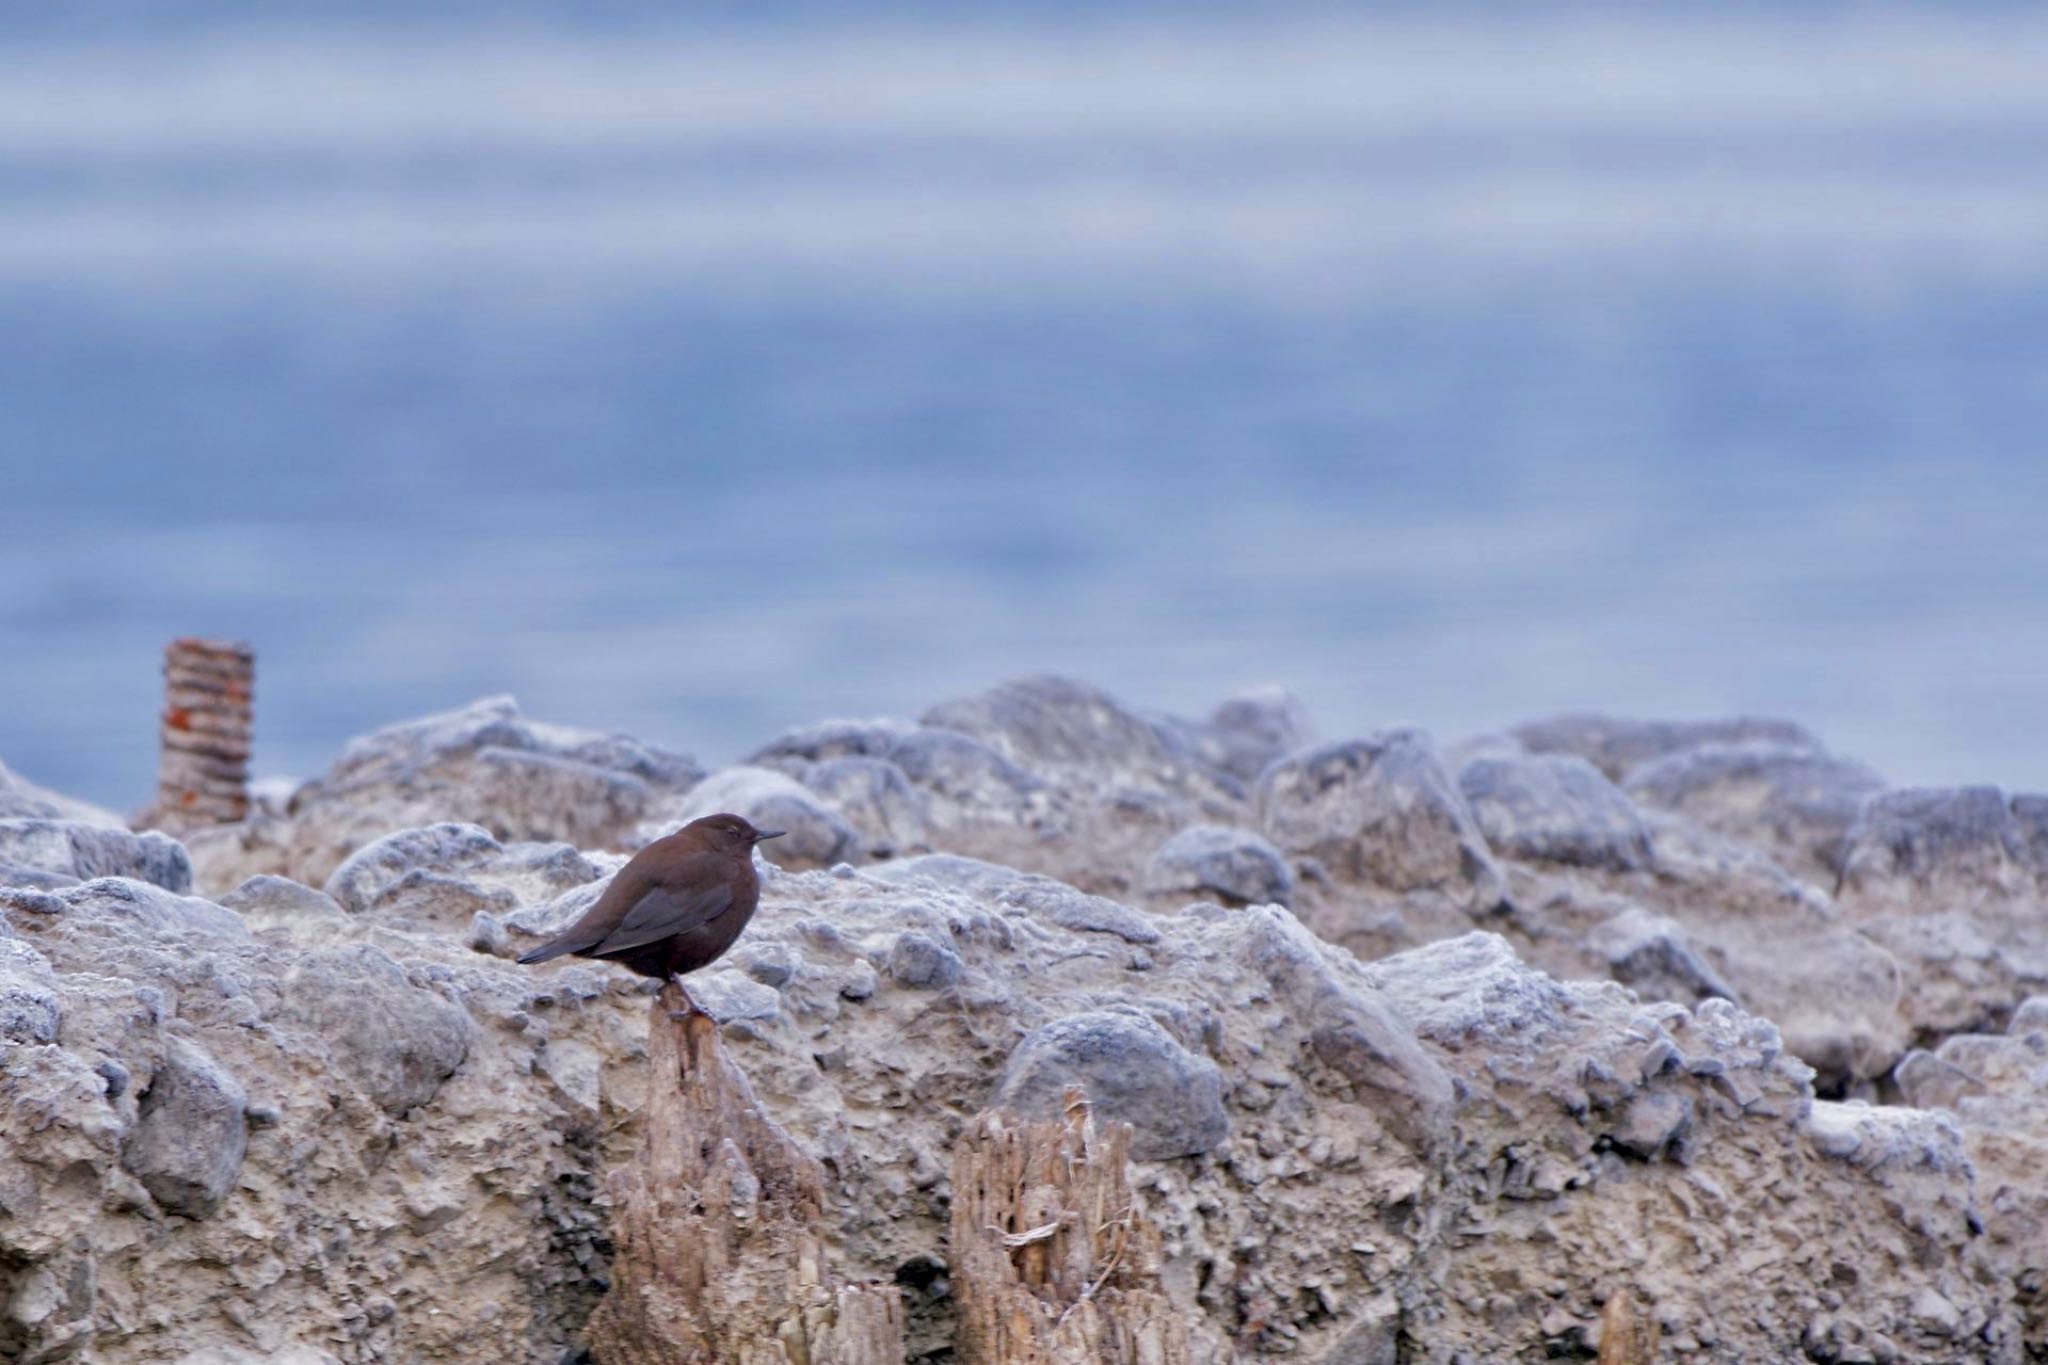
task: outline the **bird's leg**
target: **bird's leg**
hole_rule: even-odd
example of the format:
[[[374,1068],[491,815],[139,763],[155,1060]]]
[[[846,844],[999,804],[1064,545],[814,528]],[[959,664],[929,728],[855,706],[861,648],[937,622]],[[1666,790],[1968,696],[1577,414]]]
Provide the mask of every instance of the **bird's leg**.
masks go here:
[[[671,1013],[671,1018],[680,1021],[686,1019],[692,1015],[704,1013],[691,994],[681,976],[677,974],[671,974],[667,979],[669,984],[675,987],[682,998],[684,1009]]]

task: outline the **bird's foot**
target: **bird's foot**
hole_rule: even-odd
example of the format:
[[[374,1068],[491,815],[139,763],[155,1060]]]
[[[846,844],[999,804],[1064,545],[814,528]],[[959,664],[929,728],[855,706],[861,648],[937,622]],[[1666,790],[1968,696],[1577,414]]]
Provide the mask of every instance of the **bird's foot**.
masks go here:
[[[680,976],[671,975],[668,979],[668,984],[674,987],[682,999],[683,1009],[670,1012],[670,1018],[678,1022],[686,1020],[693,1015],[705,1013],[695,1000]]]

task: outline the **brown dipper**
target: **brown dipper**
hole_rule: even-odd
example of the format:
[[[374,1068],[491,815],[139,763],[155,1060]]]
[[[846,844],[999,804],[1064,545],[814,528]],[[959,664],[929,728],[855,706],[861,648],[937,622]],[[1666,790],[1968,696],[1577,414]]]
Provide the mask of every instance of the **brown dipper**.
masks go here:
[[[757,909],[760,885],[753,863],[752,846],[784,831],[760,831],[735,814],[716,814],[699,819],[643,848],[622,867],[592,907],[553,939],[519,957],[519,963],[537,963],[568,954],[618,962],[643,975],[662,980],[693,971],[718,959],[733,945]]]

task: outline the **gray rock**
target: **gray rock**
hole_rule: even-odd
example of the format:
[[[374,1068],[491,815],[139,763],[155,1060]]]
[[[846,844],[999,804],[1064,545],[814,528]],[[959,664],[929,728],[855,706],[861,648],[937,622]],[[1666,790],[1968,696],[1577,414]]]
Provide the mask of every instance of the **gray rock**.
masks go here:
[[[1330,1365],[1400,1365],[1403,1311],[1398,1300],[1392,1293],[1381,1293],[1369,1300],[1356,1312],[1349,1316],[1343,1328],[1343,1335],[1330,1352],[1321,1358]]]
[[[1442,892],[1467,911],[1490,911],[1505,901],[1506,884],[1460,791],[1437,759],[1426,735],[1414,729],[1398,729],[1298,752],[1272,764],[1260,778],[1256,807],[1263,831],[1286,853],[1313,857],[1338,875],[1401,892],[1428,889]]]
[[[47,917],[65,913],[69,908],[61,897],[41,888],[0,886],[0,914],[21,914]]]
[[[850,964],[838,988],[838,994],[848,1000],[858,1002],[869,1000],[873,997],[879,984],[879,978],[873,967],[865,961],[857,961]]]
[[[621,733],[600,734],[535,723],[531,728],[536,742],[556,757],[637,778],[656,791],[684,791],[705,775],[702,768],[689,756],[649,745]],[[553,839],[554,835],[534,835],[539,839]]]
[[[2048,794],[2015,794],[2011,799],[2010,810],[2029,861],[2038,876],[2048,879]]]
[[[1923,1049],[1915,1049],[1908,1052],[1893,1071],[1893,1078],[1906,1103],[1918,1109],[1943,1108],[1957,1111],[1966,1097],[1985,1093],[1987,1088],[1982,1080],[1955,1063]]]
[[[78,885],[80,878],[18,863],[0,861],[0,889],[11,888],[50,891]]]
[[[1972,1228],[2005,1264],[2022,1268],[2016,1283],[2018,1308],[2027,1322],[2022,1337],[2029,1345],[2048,1341],[2048,1290],[2038,1274],[2042,1228],[2048,1225],[2048,1192],[2039,1176],[2048,1163],[2048,998],[2035,996],[2017,1008],[2003,1034],[1958,1034],[1943,1040],[1933,1053],[1910,1052],[1894,1073],[1900,1093],[1913,1108],[1893,1111],[1908,1114],[1931,1110],[1937,1124],[1925,1145],[1936,1162],[1947,1156],[1941,1138],[1959,1133],[1968,1156],[1978,1200],[1972,1209]],[[1929,1311],[1916,1305],[1915,1316],[1928,1317]],[[1831,1145],[1848,1146],[1840,1137]],[[1931,1316],[1944,1316],[1937,1306]]]
[[[754,944],[743,943],[729,958],[733,965],[761,984],[778,990],[788,985],[801,969],[802,959],[791,945],[780,941]]]
[[[949,730],[920,728],[893,743],[886,756],[907,778],[945,802],[934,814],[948,813],[973,818],[1009,820],[1031,809],[1042,798],[1046,783],[975,737]]]
[[[895,861],[865,870],[864,875],[890,885],[922,884],[956,888],[973,894],[996,895],[1032,875],[979,859],[952,854],[934,853]]]
[[[304,955],[285,979],[285,992],[302,1017],[324,1038],[339,1068],[383,1109],[397,1116],[431,1101],[467,1055],[475,1031],[466,1010],[434,992],[415,986],[399,964],[375,946],[358,945]]]
[[[758,766],[773,766],[768,760],[792,757],[815,763],[848,757],[883,757],[902,738],[917,728],[908,722],[892,718],[877,718],[865,720],[829,720],[787,731],[754,752],[747,761]]]
[[[501,958],[516,958],[518,954],[503,921],[489,911],[480,910],[473,913],[464,941],[473,951]]]
[[[489,750],[532,752],[617,771],[660,786],[682,789],[701,777],[701,769],[686,756],[664,751],[624,735],[599,733],[527,720],[511,697],[501,695],[480,699],[460,708],[385,727],[351,741],[338,762],[321,781],[329,785],[407,781],[436,765]],[[305,799],[303,788],[294,800]]]
[[[1072,931],[1112,934],[1134,944],[1149,944],[1159,941],[1160,931],[1146,914],[1105,898],[1084,893],[1051,878],[1026,875],[996,894],[997,904],[1014,908]]]
[[[1517,1041],[1559,1029],[1571,995],[1561,983],[1524,965],[1506,941],[1495,934],[1475,932],[1401,953],[1364,967],[1364,978],[1419,1038],[1463,1051],[1477,1047],[1513,1048]]]
[[[77,821],[33,818],[0,820],[0,864],[32,869],[82,881],[102,877],[123,877],[151,883],[180,894],[191,890],[192,866],[184,846],[156,830],[139,833]]]
[[[1050,675],[1011,680],[988,691],[935,706],[921,717],[922,725],[955,731],[980,739],[1015,763],[1033,772],[1080,772],[1101,783],[1138,785],[1189,793],[1235,792],[1235,783],[1219,787],[1216,773],[1204,767],[1186,738],[1173,727],[1138,714],[1102,690],[1075,680]]]
[[[1692,947],[1683,928],[1675,920],[1633,905],[1594,929],[1588,944],[1608,962],[1614,979],[1636,990],[1642,997],[1693,1004],[1710,997],[1739,1001],[1737,993],[1722,975]]]
[[[604,1057],[596,1049],[570,1039],[550,1040],[536,1058],[536,1073],[545,1079],[577,1116],[587,1122],[597,1119],[602,1110]]]
[[[1289,904],[1293,893],[1293,876],[1285,858],[1267,839],[1247,830],[1207,824],[1188,826],[1158,848],[1145,872],[1145,890],[1155,896],[1206,896],[1234,905],[1268,903]]]
[[[963,969],[960,957],[948,946],[920,932],[907,931],[898,935],[891,945],[885,964],[887,973],[895,984],[910,989],[936,990],[954,985],[959,981]]]
[[[206,1218],[218,1208],[235,1185],[245,1158],[247,1097],[240,1083],[205,1051],[182,1038],[167,1038],[164,1057],[139,1100],[139,1118],[121,1146],[121,1163],[165,1210],[194,1219]]]
[[[910,1265],[944,1300],[945,1175],[963,1120],[986,1104],[1019,1041],[1077,1015],[1111,1015],[1171,1039],[1164,1070],[1214,1063],[1227,1133],[1177,1085],[1153,1085],[1153,1112],[1192,1126],[1206,1157],[1137,1171],[1197,1361],[1283,1350],[1304,1361],[1423,1355],[1449,1363],[1592,1352],[1591,1324],[1614,1284],[1617,1231],[1684,1227],[1679,1256],[1624,1257],[1678,1357],[1796,1358],[1810,1322],[1835,1354],[2007,1363],[2048,1337],[2039,1283],[2048,1008],[2011,1004],[2048,988],[2035,899],[2001,913],[1850,910],[1755,849],[1667,811],[1643,812],[1660,839],[1650,873],[1517,860],[1507,933],[1397,950],[1469,927],[1467,913],[1432,888],[1391,894],[1340,869],[1296,887],[1304,916],[1390,916],[1379,960],[1363,964],[1272,904],[1148,915],[1122,904],[1160,847],[1189,823],[1248,821],[1116,760],[1088,767],[1046,763],[1028,797],[973,814],[921,783],[943,848],[976,854],[771,876],[760,913],[729,960],[700,975],[729,1055],[770,1117],[830,1172],[834,1254],[870,1274]],[[604,1174],[634,1147],[631,1117],[647,1088],[647,984],[601,963],[530,972],[464,946],[477,929],[500,951],[524,945],[523,927],[595,896],[616,857],[514,843],[462,867],[428,855],[355,915],[319,912],[320,929],[233,940],[195,929],[239,917],[135,882],[0,892],[0,941],[33,946],[54,972],[57,1039],[6,1047],[0,1169],[0,1357],[171,1360],[222,1350],[251,1359],[556,1359],[589,1312],[607,1256]],[[119,1158],[171,1037],[198,1042],[254,1094],[244,1166],[214,1222],[164,1215]],[[368,839],[466,810],[492,740],[380,784],[317,802],[316,833]],[[1937,1082],[1908,1045],[1982,1084],[1953,1091],[1953,1115],[1814,1105],[1814,1075],[1785,1044],[1827,1061],[1829,1087],[1929,1099]],[[1712,968],[1785,1027],[1707,996],[1690,1011],[1584,975],[1613,974],[1689,999]],[[261,884],[233,900],[257,922],[319,903]],[[410,906],[510,896],[517,909],[407,918]],[[944,1348],[946,1321],[912,1312],[913,1354]],[[406,1066],[386,1050],[437,1036],[445,1023],[457,1043]],[[39,972],[32,985],[19,1034],[47,1035]],[[1945,1018],[2002,1026],[2012,1032],[1935,1039]],[[1117,1091],[1152,1069],[1121,1064],[1099,1084]],[[1215,763],[1200,726],[1181,727],[1203,768]],[[803,775],[846,755],[776,757]],[[522,721],[536,752],[579,758]],[[552,764],[532,764],[536,787],[567,790]],[[448,1018],[393,1022],[412,1007]]]
[[[1648,1090],[1638,1094],[1626,1105],[1621,1121],[1610,1133],[1611,1140],[1621,1149],[1646,1161],[1658,1160],[1675,1143],[1680,1142],[1691,1127],[1694,1112],[1692,1099],[1672,1091]]]
[[[519,904],[517,895],[505,887],[492,885],[474,875],[449,874],[425,868],[410,870],[382,889],[371,904],[381,923],[413,930],[428,925],[462,926],[472,923],[479,912],[500,916],[512,914]]]
[[[826,758],[811,765],[802,776],[803,785],[824,799],[850,825],[872,856],[895,856],[925,848],[929,837],[926,795],[912,784],[900,768],[884,759],[866,755]]]
[[[56,975],[43,955],[21,940],[0,935],[0,1042],[19,1044],[48,1044],[57,1041],[62,1019]]]
[[[1649,835],[1633,802],[1589,762],[1570,754],[1480,758],[1466,765],[1459,775],[1459,785],[1490,847],[1507,857],[1626,871],[1641,867],[1649,860]]]
[[[195,889],[213,896],[256,875],[294,875],[294,879],[318,884],[333,867],[326,863],[318,876],[295,870],[291,864],[291,847],[297,832],[282,800],[260,802],[253,797],[249,812],[241,822],[225,825],[200,825],[185,829],[181,835],[192,864]]]
[[[230,942],[249,942],[249,928],[237,913],[201,898],[174,894],[157,885],[118,877],[103,877],[56,893],[56,899],[64,904],[64,915],[82,920],[101,919],[132,924],[154,934],[195,934]]]
[[[173,1365],[342,1365],[341,1358],[325,1351],[309,1347],[293,1346],[272,1350],[253,1351],[231,1346],[206,1346],[180,1357]]]
[[[252,929],[334,923],[343,917],[342,907],[332,896],[283,877],[261,873],[246,880],[218,901],[221,906],[236,911]]]
[[[2008,1032],[2014,1037],[2024,1039],[2036,1034],[2048,1036],[2048,996],[2036,995],[2025,999],[2013,1012],[2009,1022]]]
[[[781,998],[777,990],[735,970],[722,969],[689,977],[686,984],[691,995],[701,1009],[722,1025],[740,1021],[751,1023],[773,1020],[781,1011]]]
[[[487,829],[472,824],[448,822],[394,832],[360,849],[339,866],[327,880],[323,891],[350,913],[366,913],[410,872],[427,869],[444,876],[451,871],[471,867],[502,852],[502,847]]]
[[[1675,812],[1726,837],[1758,845],[1793,868],[1814,868],[1831,874],[1841,869],[1844,838],[1866,800],[1882,789],[1882,780],[1866,766],[1806,746],[1755,741],[1698,745],[1637,768],[1627,782],[1627,792],[1639,802]]]
[[[1127,839],[1135,838],[1146,848],[1154,847],[1197,817],[1197,808],[1184,798],[1152,788],[1112,785],[1095,789],[1092,793],[1074,793],[1086,804],[1069,823],[1088,845],[1099,844],[1106,849],[1119,849]]]
[[[1911,1042],[1912,1028],[1901,1006],[1914,1006],[1913,993],[1905,988],[1899,960],[1891,951],[1844,924],[1828,922],[1810,924],[1778,921],[1764,932],[1718,933],[1715,943],[1728,979],[1751,1009],[1765,1010],[1782,1031],[1788,1049],[1820,1073],[1822,1087],[1837,1093],[1887,1075]]]
[[[1273,907],[1255,907],[1221,920],[1218,930],[1233,940],[1227,955],[1267,978],[1290,1018],[1308,1029],[1309,1053],[1345,1080],[1352,1099],[1370,1109],[1386,1129],[1418,1155],[1442,1151],[1450,1136],[1455,1108],[1452,1082],[1444,1067],[1427,1053],[1397,1000],[1378,990],[1368,975],[1340,972],[1329,951],[1292,913]],[[1434,978],[1440,960],[1409,953],[1387,961],[1400,980]],[[1487,942],[1496,966],[1502,949],[1507,963],[1520,968],[1507,946],[1493,935],[1476,935]]]
[[[1222,1075],[1213,1063],[1188,1051],[1154,1021],[1143,1014],[1101,1011],[1072,1015],[1037,1028],[1020,1041],[1011,1055],[990,1102],[1030,1117],[1055,1117],[1062,1111],[1065,1088],[1077,1084],[1103,1117],[1133,1125],[1132,1156],[1147,1162],[1214,1151],[1228,1137],[1229,1123],[1222,1104]]]
[[[864,856],[860,837],[838,813],[787,775],[764,768],[742,765],[717,771],[691,790],[663,831],[718,812],[738,814],[761,829],[783,829],[784,837],[759,845],[762,856],[783,867],[825,867]]]
[[[484,747],[535,748],[534,728],[521,716],[516,701],[507,694],[482,698],[458,708],[390,725],[351,740],[323,781],[334,784],[370,781],[402,781],[412,777],[422,768],[454,756],[473,754]]]
[[[520,843],[507,846],[501,855],[486,859],[458,875],[445,875],[426,868],[410,872],[378,898],[381,920],[396,927],[416,928],[428,925],[451,928],[467,924],[480,910],[521,928],[531,927],[534,912],[578,896],[585,905],[596,898],[609,876],[627,861],[622,855],[598,854],[588,858],[569,846]]]
[[[1816,1151],[1829,1157],[1849,1162],[1867,1171],[1887,1167],[1917,1168],[1966,1174],[1971,1170],[1961,1134],[1953,1118],[1945,1113],[1892,1106],[1874,1106],[1861,1101],[1836,1102],[1815,1100],[1807,1114],[1805,1130]]]
[[[1870,799],[1848,834],[1840,895],[1843,906],[1862,914],[1904,909],[1921,913],[1960,911],[2035,899],[2041,892],[2028,835],[1998,787],[1978,787],[1895,790]]]
[[[606,877],[568,890],[539,903],[526,905],[501,921],[508,930],[533,938],[551,938],[590,908],[601,896],[610,879]]]
[[[1623,782],[1642,765],[1675,753],[1709,744],[1743,744],[1756,742],[1814,750],[1823,748],[1817,739],[1801,725],[1785,720],[1743,717],[1689,721],[1638,720],[1577,713],[1529,723],[1512,730],[1513,737],[1530,753],[1561,753],[1575,755],[1589,761],[1615,782]]]
[[[1412,1034],[1379,1002],[1355,992],[1322,999],[1310,1038],[1310,1050],[1317,1060],[1350,1081],[1353,1097],[1372,1108],[1387,1128],[1418,1154],[1438,1152],[1449,1135],[1453,1106],[1453,1090],[1448,1076],[1419,1049]]]
[[[1857,933],[1890,954],[1902,981],[1912,984],[1900,990],[1899,1009],[1917,1039],[1988,1029],[2007,1014],[2013,1001],[2028,990],[2028,944],[2020,935],[2004,931],[1992,916],[1939,912],[1866,918],[1857,924]],[[2042,967],[2033,968],[2037,985]]]
[[[381,926],[410,932],[431,931],[465,934],[482,951],[515,956],[518,950],[499,928],[534,934],[565,923],[575,915],[556,911],[586,908],[601,892],[608,872],[624,864],[624,857],[607,854],[585,855],[569,845],[521,842],[498,846],[459,836],[441,842],[424,831],[413,831],[405,841],[420,858],[401,852],[365,884],[365,913]],[[316,933],[310,940],[302,933],[298,937],[307,947],[334,936]],[[438,844],[446,852],[438,861],[432,852]],[[395,873],[392,879],[378,884],[381,876]]]
[[[324,881],[350,853],[391,831],[448,822],[478,825],[502,840],[566,840],[582,847],[614,846],[661,802],[677,798],[702,775],[695,762],[624,737],[542,724],[524,718],[510,697],[493,697],[453,711],[389,727],[353,741],[329,772],[299,788],[291,797],[283,868],[274,867],[310,884]]]
[[[1270,759],[1309,745],[1315,741],[1314,727],[1305,706],[1293,692],[1279,685],[1267,685],[1245,691],[1223,701],[1210,714],[1209,723],[1213,728],[1256,742],[1268,751]]]
[[[1229,774],[1241,782],[1250,785],[1273,760],[1311,744],[1317,738],[1305,708],[1295,695],[1279,687],[1264,687],[1225,700],[1202,723],[1168,718],[1161,722],[1177,730],[1191,746],[1196,759],[1208,767]]]
[[[559,754],[489,746],[478,749],[470,766],[470,793],[489,828],[504,840],[564,841],[579,846],[598,846],[648,815],[655,789],[640,776]],[[586,752],[604,752],[602,745],[584,746]]]

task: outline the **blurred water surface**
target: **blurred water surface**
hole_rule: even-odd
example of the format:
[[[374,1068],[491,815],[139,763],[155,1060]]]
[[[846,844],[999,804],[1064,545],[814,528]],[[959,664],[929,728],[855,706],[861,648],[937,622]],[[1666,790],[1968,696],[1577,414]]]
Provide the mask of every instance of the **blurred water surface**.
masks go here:
[[[176,632],[239,634],[259,645],[259,768],[307,774],[368,726],[503,689],[546,718],[625,729],[724,760],[784,725],[835,713],[903,712],[1020,670],[1068,670],[1157,706],[1196,710],[1251,682],[1293,685],[1331,734],[1410,719],[1451,735],[1573,706],[1670,715],[1753,709],[1795,714],[1898,779],[2048,787],[2048,458],[2048,22],[2023,9],[1429,12],[1012,9],[968,26],[903,9],[862,25],[818,8],[684,25],[634,6],[435,21],[301,4],[256,24],[218,3],[131,14],[105,5],[0,31],[0,645],[0,758],[42,781],[123,806],[148,793],[159,645]]]

